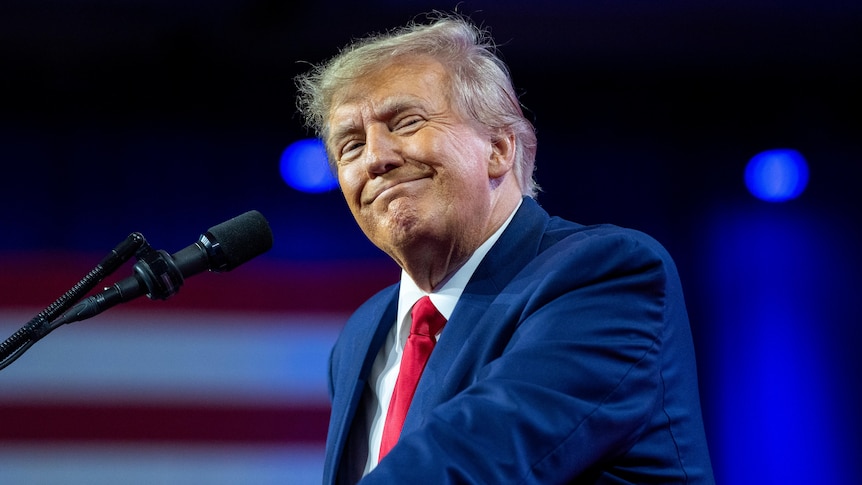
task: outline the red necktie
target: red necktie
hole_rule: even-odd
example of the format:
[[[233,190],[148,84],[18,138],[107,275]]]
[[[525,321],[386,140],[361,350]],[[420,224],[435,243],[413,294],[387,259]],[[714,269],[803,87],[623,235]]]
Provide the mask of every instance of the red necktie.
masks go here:
[[[435,337],[446,323],[446,319],[435,307],[428,296],[424,296],[414,306],[411,312],[412,322],[409,336],[406,342],[398,376],[388,410],[381,443],[379,459],[382,459],[397,442],[411,401],[415,392],[416,386],[436,342]]]

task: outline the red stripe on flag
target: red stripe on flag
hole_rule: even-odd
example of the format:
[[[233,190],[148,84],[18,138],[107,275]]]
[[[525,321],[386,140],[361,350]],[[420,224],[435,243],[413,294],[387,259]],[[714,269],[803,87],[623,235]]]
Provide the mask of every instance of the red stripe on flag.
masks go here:
[[[170,442],[282,444],[319,444],[324,442],[329,418],[329,409],[326,405],[312,406],[259,406],[237,407],[171,404],[167,405],[50,403],[0,403],[0,414],[3,418],[3,425],[0,429],[0,442],[27,441],[65,441]]]
[[[188,278],[177,293],[161,303],[166,308],[193,308],[213,310],[323,312],[351,312],[377,291],[396,282],[399,276],[399,269],[390,260],[362,261],[292,262],[262,258],[258,258],[228,273],[206,273]],[[13,254],[0,254],[0,307],[27,307],[46,308],[76,284],[99,263],[102,257],[86,254],[34,253]],[[96,286],[98,290],[132,274],[131,262]],[[148,298],[144,297],[123,305],[130,307],[147,304]]]

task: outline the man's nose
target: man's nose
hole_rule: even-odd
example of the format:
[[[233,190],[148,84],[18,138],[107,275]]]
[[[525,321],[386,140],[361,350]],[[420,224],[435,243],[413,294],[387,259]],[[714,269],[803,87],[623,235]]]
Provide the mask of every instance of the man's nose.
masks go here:
[[[370,174],[377,175],[383,174],[403,164],[403,160],[401,152],[401,147],[397,135],[393,134],[386,125],[376,125],[368,129],[366,136],[366,145],[365,150],[367,169]]]

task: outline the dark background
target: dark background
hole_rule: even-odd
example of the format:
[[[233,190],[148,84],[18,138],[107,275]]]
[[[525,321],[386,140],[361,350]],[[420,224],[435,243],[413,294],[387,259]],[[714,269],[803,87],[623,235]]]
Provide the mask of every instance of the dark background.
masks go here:
[[[399,25],[423,11],[458,9],[491,30],[538,132],[537,180],[544,190],[537,200],[550,212],[584,223],[610,222],[645,230],[667,246],[676,259],[686,288],[701,368],[704,409],[717,476],[728,483],[764,483],[777,477],[846,479],[845,468],[860,453],[860,420],[849,410],[858,407],[858,258],[862,153],[859,89],[862,84],[862,3],[849,1],[496,1],[368,1],[362,2],[246,0],[183,1],[5,0],[0,8],[0,162],[0,260],[12,261],[24,254],[107,251],[131,231],[141,231],[155,247],[173,250],[186,246],[204,229],[251,208],[260,210],[271,222],[277,244],[263,260],[314,263],[370,261],[390,269],[391,264],[359,233],[339,193],[305,194],[285,186],[278,174],[279,155],[290,142],[309,136],[295,113],[293,77],[358,35]],[[758,201],[747,192],[742,175],[746,163],[755,153],[772,148],[796,148],[807,158],[812,178],[801,198],[777,205]],[[816,403],[805,396],[806,381],[819,389]],[[777,380],[788,385],[764,391]],[[827,423],[807,421],[827,414]]]

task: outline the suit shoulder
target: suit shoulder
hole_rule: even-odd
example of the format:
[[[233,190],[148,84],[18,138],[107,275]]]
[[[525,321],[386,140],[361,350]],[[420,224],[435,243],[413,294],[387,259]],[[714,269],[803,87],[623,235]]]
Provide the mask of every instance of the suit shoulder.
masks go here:
[[[591,245],[604,246],[620,249],[643,250],[653,252],[662,259],[669,258],[668,252],[664,246],[653,237],[646,233],[639,230],[611,224],[582,225],[557,217],[552,217],[545,232],[542,245],[543,250],[552,248],[560,250],[568,246],[587,246]],[[554,247],[561,243],[563,247]]]
[[[542,266],[547,270],[567,267],[580,273],[590,273],[590,270],[612,272],[647,271],[651,268],[674,279],[678,278],[676,266],[671,256],[665,247],[649,234],[638,230],[610,224],[601,224],[585,226],[554,217],[550,221],[540,246],[540,253],[534,261],[532,267]]]

